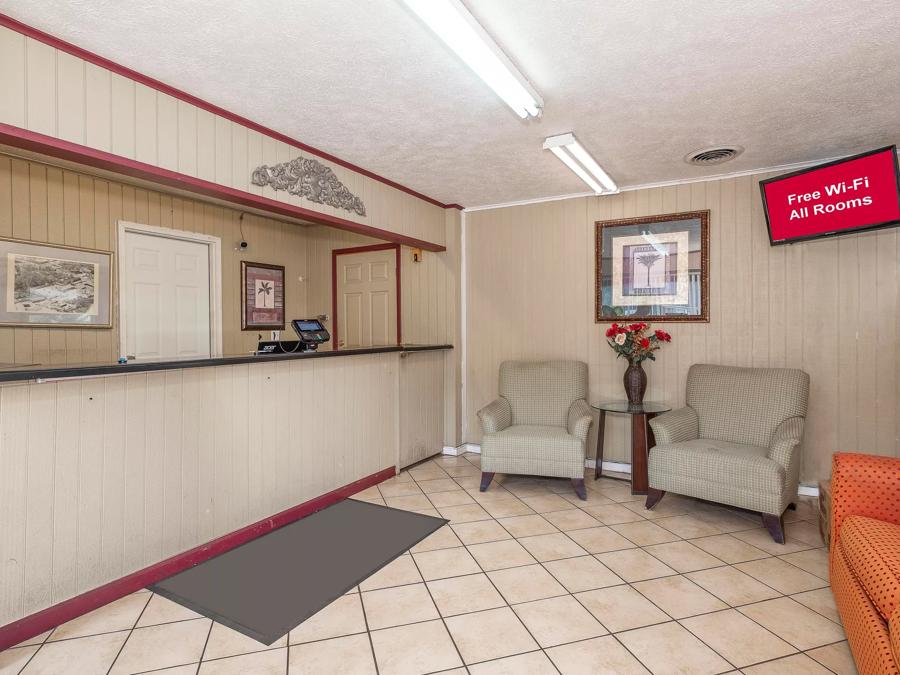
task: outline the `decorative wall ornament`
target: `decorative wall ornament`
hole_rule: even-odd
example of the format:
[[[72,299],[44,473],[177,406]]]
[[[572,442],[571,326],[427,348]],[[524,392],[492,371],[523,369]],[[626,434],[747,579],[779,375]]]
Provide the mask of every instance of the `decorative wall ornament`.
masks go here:
[[[253,171],[251,181],[256,186],[269,186],[276,190],[283,190],[316,203],[328,205],[354,212],[361,216],[366,216],[365,207],[361,199],[350,192],[339,180],[332,169],[311,158],[297,158],[274,166],[262,165]]]

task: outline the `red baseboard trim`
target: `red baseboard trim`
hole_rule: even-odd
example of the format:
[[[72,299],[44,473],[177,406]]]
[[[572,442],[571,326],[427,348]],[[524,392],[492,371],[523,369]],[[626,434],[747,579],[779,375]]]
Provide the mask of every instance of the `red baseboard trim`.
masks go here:
[[[280,133],[276,131],[153,78],[35,28],[0,13],[0,25],[110,71],[130,79],[248,128],[339,165],[442,208],[452,208],[463,209],[459,204],[445,204],[412,189]]]
[[[284,216],[377,238],[394,243],[438,252],[447,250],[445,246],[426,241],[285,203],[124,157],[11,125],[0,123],[0,143],[21,149],[138,179],[243,206],[257,209],[279,216]]]
[[[0,651],[8,648],[154,583],[198,564],[324,508],[354,494],[379,483],[395,475],[395,467],[389,467],[371,475],[206,543],[52,606],[4,626],[0,627]]]

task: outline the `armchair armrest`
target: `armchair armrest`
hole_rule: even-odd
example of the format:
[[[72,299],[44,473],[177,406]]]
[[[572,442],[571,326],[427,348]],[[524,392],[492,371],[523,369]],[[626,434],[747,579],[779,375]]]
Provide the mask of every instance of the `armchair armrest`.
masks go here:
[[[509,401],[502,397],[500,397],[478,411],[477,415],[481,421],[484,433],[495,433],[503,430],[510,426],[512,422],[512,413]]]
[[[837,453],[833,455],[832,474],[831,537],[831,548],[833,552],[843,519],[851,515],[860,515],[893,523],[900,524],[900,483],[897,478],[900,473],[900,459],[888,457],[851,453]]]
[[[699,419],[695,410],[689,406],[668,412],[653,418],[649,422],[654,434],[657,445],[670,444],[697,439],[699,435]]]
[[[572,403],[569,409],[567,417],[567,430],[569,434],[578,438],[583,442],[586,442],[587,437],[590,426],[593,419],[590,407],[584,399],[578,399]]]
[[[776,429],[770,445],[767,457],[777,462],[787,469],[791,464],[794,451],[801,442],[804,425],[804,417],[791,417],[780,424]]]

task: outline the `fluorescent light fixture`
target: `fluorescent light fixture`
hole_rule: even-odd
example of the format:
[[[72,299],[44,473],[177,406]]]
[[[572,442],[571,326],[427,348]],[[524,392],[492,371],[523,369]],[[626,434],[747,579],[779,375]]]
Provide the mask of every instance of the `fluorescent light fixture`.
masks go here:
[[[571,132],[546,138],[542,148],[550,150],[590,187],[597,194],[618,192],[618,186],[577,140]]]
[[[523,119],[540,116],[544,102],[508,58],[467,9],[460,0],[403,0],[407,5],[489,86]]]

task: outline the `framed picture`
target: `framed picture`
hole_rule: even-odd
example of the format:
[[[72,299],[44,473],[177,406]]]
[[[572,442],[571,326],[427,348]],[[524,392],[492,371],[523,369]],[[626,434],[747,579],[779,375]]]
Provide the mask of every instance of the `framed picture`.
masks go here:
[[[595,322],[646,320],[672,322],[708,322],[709,292],[708,288],[709,210],[596,222],[596,259]]]
[[[283,330],[285,326],[285,268],[282,266],[241,261],[242,315],[242,330],[255,330],[260,329]]]
[[[113,256],[111,252],[9,239],[0,239],[0,283],[3,289],[0,304],[0,325],[15,326],[48,327],[106,328],[112,327],[111,286]]]

